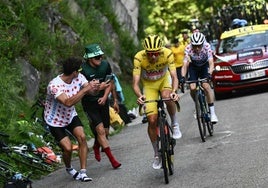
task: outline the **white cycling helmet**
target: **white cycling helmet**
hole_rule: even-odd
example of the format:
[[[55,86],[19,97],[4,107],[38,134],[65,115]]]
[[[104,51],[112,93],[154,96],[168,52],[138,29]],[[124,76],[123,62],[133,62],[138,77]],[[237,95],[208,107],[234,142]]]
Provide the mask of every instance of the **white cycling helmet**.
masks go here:
[[[190,40],[192,45],[202,45],[203,44],[205,40],[205,36],[201,33],[199,32],[194,32],[191,37]]]

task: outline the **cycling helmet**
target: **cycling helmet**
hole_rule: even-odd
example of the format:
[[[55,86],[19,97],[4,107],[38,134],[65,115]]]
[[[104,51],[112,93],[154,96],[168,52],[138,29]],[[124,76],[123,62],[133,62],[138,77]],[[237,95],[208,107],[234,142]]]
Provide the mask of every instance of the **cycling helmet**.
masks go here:
[[[205,36],[201,33],[199,32],[194,32],[191,37],[190,40],[192,45],[202,45],[203,44],[205,40]]]
[[[163,45],[163,43],[161,39],[158,35],[149,35],[149,36],[145,38],[143,42],[143,46],[146,51],[158,51],[162,49]]]

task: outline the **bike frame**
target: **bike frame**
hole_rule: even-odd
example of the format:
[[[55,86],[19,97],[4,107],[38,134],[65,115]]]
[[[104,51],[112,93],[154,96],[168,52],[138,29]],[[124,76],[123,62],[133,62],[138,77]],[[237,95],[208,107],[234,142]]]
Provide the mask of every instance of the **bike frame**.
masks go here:
[[[196,117],[198,125],[200,136],[202,141],[205,142],[206,140],[207,132],[208,130],[209,135],[212,136],[213,136],[213,125],[210,118],[210,112],[206,98],[205,92],[203,86],[202,88],[202,84],[205,82],[209,82],[208,81],[207,77],[202,79],[198,78],[198,80],[190,81],[185,82],[189,84],[194,83],[196,83],[196,89],[194,101],[195,101]]]
[[[169,182],[169,175],[173,175],[174,171],[173,160],[174,162],[174,149],[176,142],[176,140],[172,138],[173,131],[171,126],[167,119],[167,114],[165,110],[164,103],[164,101],[168,101],[172,99],[169,98],[167,99],[162,99],[145,101],[145,103],[155,102],[157,103],[158,113],[158,129],[157,133],[158,137],[158,146],[160,146],[159,151],[162,161],[162,166],[164,174],[165,183],[168,184]],[[177,106],[178,112],[180,108],[178,102],[176,103]],[[141,105],[140,108],[141,110]]]

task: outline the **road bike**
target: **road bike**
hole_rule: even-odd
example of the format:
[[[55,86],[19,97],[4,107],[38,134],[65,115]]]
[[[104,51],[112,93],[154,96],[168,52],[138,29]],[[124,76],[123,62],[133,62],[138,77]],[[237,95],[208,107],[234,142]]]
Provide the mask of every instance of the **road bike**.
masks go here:
[[[163,99],[151,100],[145,101],[145,103],[150,103],[155,102],[157,103],[158,113],[158,131],[157,129],[158,140],[157,138],[159,149],[159,153],[161,157],[162,161],[162,167],[164,174],[165,183],[168,184],[169,182],[169,175],[173,175],[174,171],[174,148],[176,144],[176,140],[172,137],[173,131],[171,125],[168,120],[167,117],[166,109],[165,108],[164,101],[168,101],[173,99],[168,98],[167,99]],[[175,101],[177,108],[178,112],[180,108],[178,101]],[[142,105],[140,105],[139,108],[140,115],[142,114],[141,112],[143,108],[142,109]]]
[[[196,118],[198,125],[200,136],[202,141],[205,142],[206,140],[207,132],[208,130],[209,135],[212,136],[213,136],[213,130],[214,132],[213,124],[211,121],[210,110],[208,106],[208,105],[204,89],[202,86],[202,83],[207,82],[209,82],[208,78],[198,78],[197,80],[189,81],[184,82],[187,84],[196,83],[196,91],[194,97],[195,106],[196,114]],[[182,84],[181,90],[184,94],[184,87]]]
[[[7,143],[2,140],[4,139],[0,139],[0,154],[4,154],[10,159],[14,160],[17,164],[21,164],[26,165],[29,169],[38,170],[42,172],[47,171],[47,172],[51,172],[54,170],[54,166],[51,165],[45,162],[45,160],[38,155],[34,153],[29,150],[27,145],[23,145],[13,146],[6,144]],[[0,136],[3,137],[9,137],[9,135],[0,132]]]
[[[4,160],[2,156],[1,155],[0,164],[0,186],[5,188],[6,187],[16,187],[25,188],[23,187],[31,188],[32,186],[32,182],[30,179],[31,174],[32,176],[32,172],[22,173],[16,167],[5,160]],[[1,148],[7,149],[8,146],[7,145],[6,146],[4,142],[0,141]],[[3,137],[10,137],[7,134],[0,132],[0,136]]]
[[[31,173],[29,173],[26,177],[26,175],[17,171],[14,166],[10,164],[4,160],[0,159],[0,185],[6,187],[18,187],[22,188],[24,187],[31,188],[32,180],[31,182],[30,177]]]

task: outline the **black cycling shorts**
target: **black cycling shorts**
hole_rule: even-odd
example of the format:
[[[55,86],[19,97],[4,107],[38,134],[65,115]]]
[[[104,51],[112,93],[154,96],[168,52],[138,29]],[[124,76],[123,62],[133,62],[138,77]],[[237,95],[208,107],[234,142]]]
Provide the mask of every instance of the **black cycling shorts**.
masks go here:
[[[94,134],[96,134],[95,128],[101,123],[103,123],[104,128],[109,128],[110,124],[109,104],[109,103],[108,99],[105,104],[106,105],[99,105],[97,101],[93,101],[88,104],[87,105],[82,103],[83,104],[83,108],[89,120],[91,129]]]
[[[83,125],[79,117],[77,116],[76,116],[72,119],[71,123],[68,126],[64,127],[55,127],[48,125],[49,127],[49,129],[52,135],[58,143],[59,141],[60,143],[60,140],[67,136],[68,136],[65,130],[66,129],[73,134],[74,127],[75,128],[79,126],[83,126]]]
[[[200,66],[196,66],[190,63],[189,68],[189,79],[187,80],[191,81],[196,80],[199,78],[207,78],[209,74],[208,72],[209,70],[209,64],[207,63],[202,66],[198,67]]]

